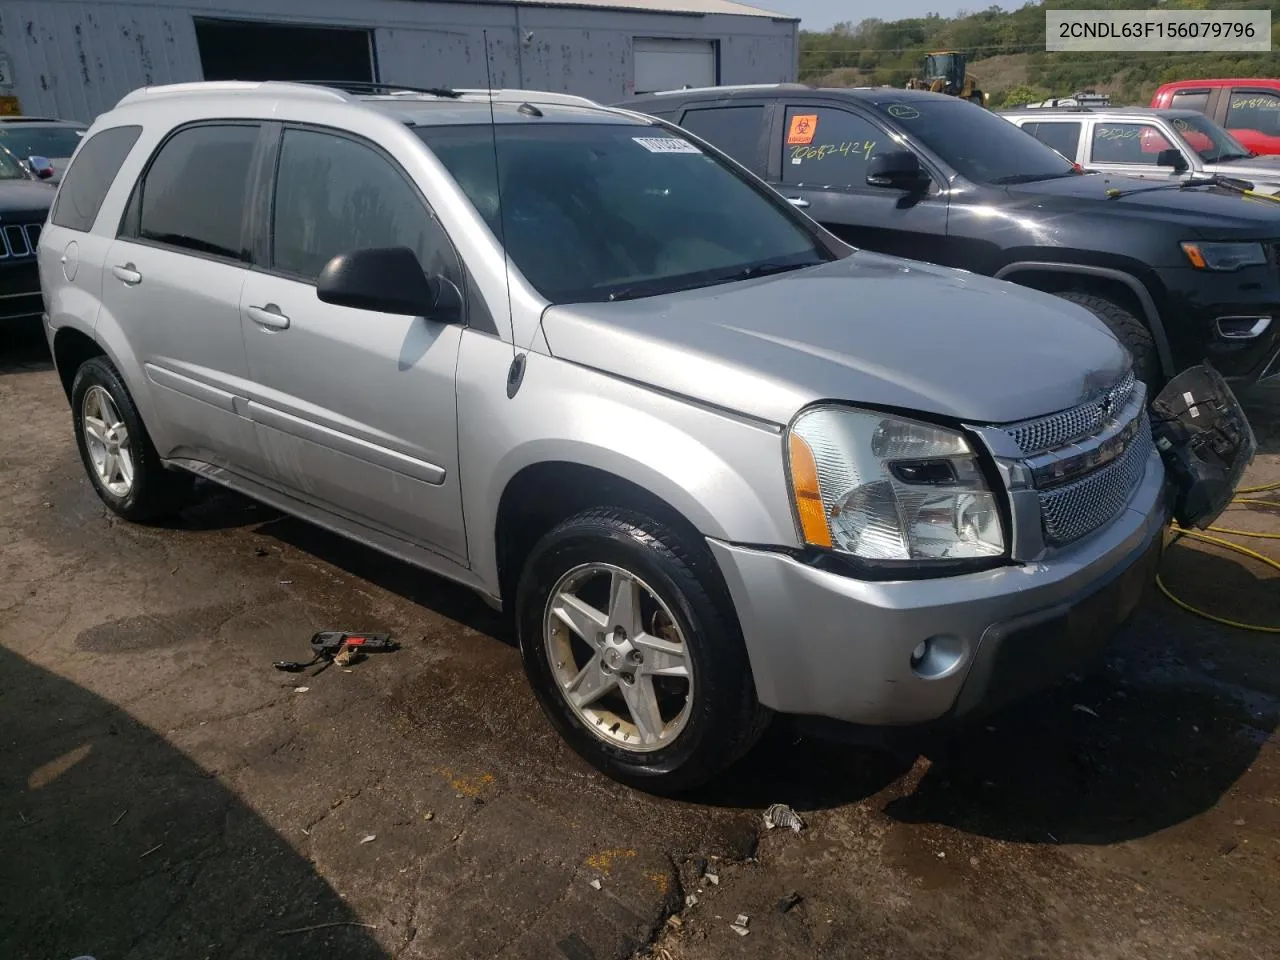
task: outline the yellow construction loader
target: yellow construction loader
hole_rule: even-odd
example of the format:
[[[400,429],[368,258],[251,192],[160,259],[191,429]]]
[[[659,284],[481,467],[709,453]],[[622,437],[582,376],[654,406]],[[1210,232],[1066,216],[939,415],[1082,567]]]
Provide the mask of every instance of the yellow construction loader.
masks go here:
[[[907,89],[927,90],[968,99],[980,106],[987,107],[989,96],[977,87],[975,78],[966,74],[966,57],[963,53],[952,51],[941,51],[928,54],[923,63],[922,77],[908,80]]]

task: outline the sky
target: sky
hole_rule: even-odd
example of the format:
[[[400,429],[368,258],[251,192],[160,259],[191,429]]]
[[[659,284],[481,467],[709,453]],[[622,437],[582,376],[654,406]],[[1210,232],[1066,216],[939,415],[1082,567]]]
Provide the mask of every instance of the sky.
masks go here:
[[[869,0],[743,0],[746,4],[772,11],[801,17],[801,29],[822,30],[842,21],[856,21],[870,17],[893,20],[921,16],[933,12],[952,17],[961,9],[980,10],[992,5],[988,0],[971,0],[964,2],[957,0],[895,0],[891,3]]]

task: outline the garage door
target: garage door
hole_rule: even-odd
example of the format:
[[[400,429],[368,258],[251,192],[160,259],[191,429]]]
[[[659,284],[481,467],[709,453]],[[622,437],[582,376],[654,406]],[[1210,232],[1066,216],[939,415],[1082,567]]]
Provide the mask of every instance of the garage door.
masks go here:
[[[634,40],[634,92],[638,94],[685,87],[703,87],[717,85],[717,53],[715,43],[710,41],[675,39],[638,39]]]

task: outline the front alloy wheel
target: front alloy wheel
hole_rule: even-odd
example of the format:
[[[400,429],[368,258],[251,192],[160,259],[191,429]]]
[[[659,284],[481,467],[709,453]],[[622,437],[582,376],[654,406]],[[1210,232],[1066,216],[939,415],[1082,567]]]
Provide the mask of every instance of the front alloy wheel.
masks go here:
[[[619,781],[656,793],[679,793],[706,782],[743,755],[763,733],[771,714],[758,704],[746,651],[733,607],[704,540],[694,532],[628,509],[595,506],[565,520],[540,539],[524,562],[515,599],[515,614],[523,665],[544,712],[569,745],[587,761]]]
[[[645,582],[621,567],[590,562],[568,570],[552,590],[544,618],[545,645],[550,668],[571,709],[588,731],[608,743],[639,753],[654,751],[672,742],[687,725],[694,697],[694,678],[685,639],[671,611]]]

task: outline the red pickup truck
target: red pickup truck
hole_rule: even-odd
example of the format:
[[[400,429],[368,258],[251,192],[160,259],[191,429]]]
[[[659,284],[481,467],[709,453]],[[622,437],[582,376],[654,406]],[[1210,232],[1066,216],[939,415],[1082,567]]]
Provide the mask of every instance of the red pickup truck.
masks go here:
[[[1280,154],[1280,79],[1266,78],[1244,78],[1240,79],[1219,79],[1187,80],[1168,83],[1158,88],[1150,105],[1159,108],[1190,108],[1205,114],[1227,129],[1243,145],[1257,154]]]

